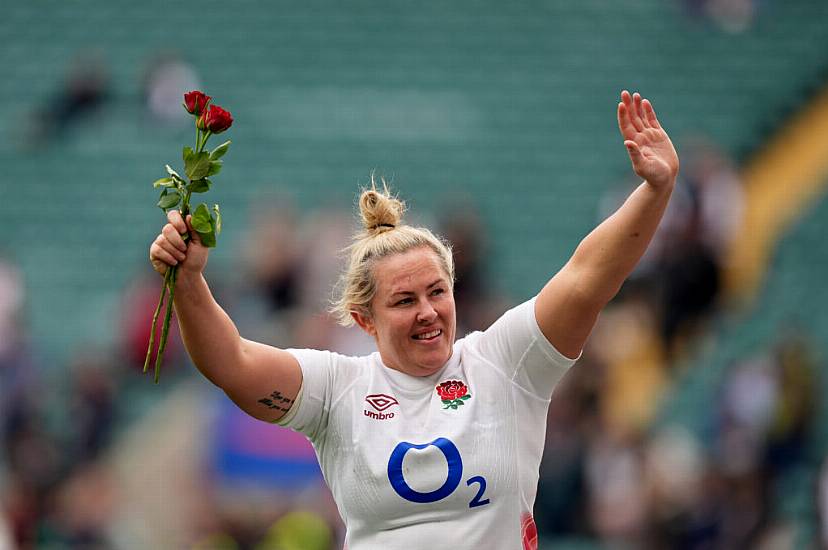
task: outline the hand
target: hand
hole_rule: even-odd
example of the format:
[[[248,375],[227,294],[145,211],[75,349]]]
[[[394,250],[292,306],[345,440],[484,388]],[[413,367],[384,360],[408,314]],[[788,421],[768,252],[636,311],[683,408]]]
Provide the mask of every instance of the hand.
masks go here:
[[[150,260],[154,269],[161,275],[165,274],[169,266],[179,265],[179,277],[185,272],[200,274],[206,265],[210,249],[202,245],[201,240],[191,224],[191,216],[187,215],[186,224],[179,211],[171,210],[167,215],[169,222],[163,227],[161,232],[150,247]],[[189,229],[191,237],[190,242],[185,242],[184,237]]]
[[[619,103],[617,112],[619,128],[632,163],[634,172],[654,187],[659,188],[673,184],[679,169],[679,159],[671,141],[659,123],[651,103],[637,92],[631,96],[626,90],[621,93],[622,102]]]

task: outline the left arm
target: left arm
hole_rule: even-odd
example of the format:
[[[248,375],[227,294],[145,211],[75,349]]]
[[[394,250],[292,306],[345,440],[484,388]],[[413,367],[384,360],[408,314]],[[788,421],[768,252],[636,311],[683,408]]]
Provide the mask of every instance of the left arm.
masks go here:
[[[635,173],[645,180],[615,213],[599,225],[581,242],[568,262],[542,289],[535,303],[535,316],[545,337],[565,356],[575,358],[580,353],[602,309],[613,298],[645,252],[665,211],[674,186],[679,166],[677,154],[666,132],[661,128],[651,104],[637,93],[632,96],[624,90],[618,108],[618,124]]]

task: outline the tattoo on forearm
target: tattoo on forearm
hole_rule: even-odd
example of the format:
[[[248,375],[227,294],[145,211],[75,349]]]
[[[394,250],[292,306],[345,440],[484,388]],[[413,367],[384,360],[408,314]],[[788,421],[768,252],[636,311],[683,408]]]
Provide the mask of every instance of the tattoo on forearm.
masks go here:
[[[257,402],[269,408],[284,412],[288,412],[294,400],[283,396],[280,391],[276,390],[269,395],[258,400]]]

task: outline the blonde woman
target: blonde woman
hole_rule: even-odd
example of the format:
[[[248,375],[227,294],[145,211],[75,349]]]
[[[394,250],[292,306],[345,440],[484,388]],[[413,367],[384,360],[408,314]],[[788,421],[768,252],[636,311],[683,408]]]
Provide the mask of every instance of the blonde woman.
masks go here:
[[[615,295],[644,252],[668,204],[679,167],[677,154],[648,100],[623,91],[617,112],[619,127],[635,173],[645,180],[615,213],[582,240],[569,262],[532,299],[504,313],[489,329],[455,340],[454,272],[451,252],[447,244],[428,230],[403,224],[403,204],[384,189],[366,189],[359,200],[364,230],[354,238],[335,311],[342,324],[356,324],[375,339],[378,351],[366,357],[349,357],[322,350],[278,349],[242,338],[230,318],[215,301],[202,274],[209,254],[196,235],[188,246],[180,236],[192,227],[175,211],[149,250],[153,267],[162,275],[169,265],[180,265],[174,303],[184,343],[196,367],[253,418],[293,428],[309,437],[347,528],[346,541],[349,550],[425,548],[438,540],[442,548],[536,549],[537,540],[532,513],[544,440],[546,414],[553,388],[579,355],[600,311]]]

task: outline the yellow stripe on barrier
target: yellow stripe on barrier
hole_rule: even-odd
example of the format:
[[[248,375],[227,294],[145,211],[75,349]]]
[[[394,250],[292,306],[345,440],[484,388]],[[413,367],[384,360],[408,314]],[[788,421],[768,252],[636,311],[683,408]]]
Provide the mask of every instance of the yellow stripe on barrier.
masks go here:
[[[725,261],[725,287],[728,298],[739,305],[751,301],[761,284],[772,252],[778,241],[803,209],[823,192],[828,180],[828,86],[820,94],[791,120],[744,168],[742,179],[745,190],[745,207],[742,227]]]

